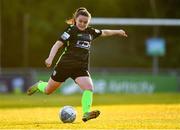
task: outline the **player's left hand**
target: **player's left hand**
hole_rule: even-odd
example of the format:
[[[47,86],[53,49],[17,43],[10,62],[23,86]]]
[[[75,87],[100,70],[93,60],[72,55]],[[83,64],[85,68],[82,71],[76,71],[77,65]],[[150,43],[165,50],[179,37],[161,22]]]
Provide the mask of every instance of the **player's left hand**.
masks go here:
[[[128,36],[124,30],[119,30],[120,37],[121,36],[128,37]]]

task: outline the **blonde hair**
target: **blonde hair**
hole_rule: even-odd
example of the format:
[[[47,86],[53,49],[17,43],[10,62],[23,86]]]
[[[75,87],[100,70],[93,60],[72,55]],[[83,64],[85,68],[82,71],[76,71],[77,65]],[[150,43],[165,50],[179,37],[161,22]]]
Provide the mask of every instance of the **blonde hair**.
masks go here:
[[[77,9],[76,10],[74,14],[73,13],[73,18],[72,18],[68,20],[66,20],[66,23],[69,24],[73,24],[74,25],[75,24],[75,20],[79,15],[88,16],[86,17],[91,18],[91,15],[86,8],[82,7],[81,7]]]

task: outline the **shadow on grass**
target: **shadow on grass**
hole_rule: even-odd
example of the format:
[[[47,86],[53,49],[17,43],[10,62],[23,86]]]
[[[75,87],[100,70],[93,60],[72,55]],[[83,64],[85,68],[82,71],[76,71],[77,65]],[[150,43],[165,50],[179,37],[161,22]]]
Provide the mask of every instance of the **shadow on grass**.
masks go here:
[[[63,125],[74,125],[83,123],[81,122],[76,122],[76,121],[72,123],[64,123],[60,121],[38,121],[40,122],[36,121],[32,121],[34,122],[9,122],[11,123],[7,124],[8,128],[12,127],[13,129],[13,126],[27,126],[25,127],[30,126],[34,126],[38,127],[44,125],[50,125],[54,126]]]

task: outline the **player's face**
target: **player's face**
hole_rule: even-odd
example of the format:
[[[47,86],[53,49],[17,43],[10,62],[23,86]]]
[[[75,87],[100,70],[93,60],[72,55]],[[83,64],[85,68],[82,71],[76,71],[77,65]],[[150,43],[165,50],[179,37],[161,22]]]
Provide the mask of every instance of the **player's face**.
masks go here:
[[[86,29],[88,26],[90,20],[91,19],[86,16],[80,15],[74,20],[76,21],[76,25],[78,28],[78,29],[82,31]]]

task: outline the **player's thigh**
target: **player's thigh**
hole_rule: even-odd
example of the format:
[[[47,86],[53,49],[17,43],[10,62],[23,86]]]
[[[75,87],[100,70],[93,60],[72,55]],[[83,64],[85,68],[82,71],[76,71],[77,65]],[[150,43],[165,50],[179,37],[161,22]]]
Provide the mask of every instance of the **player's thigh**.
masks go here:
[[[92,92],[94,88],[93,87],[93,83],[91,77],[87,76],[79,76],[81,77],[77,77],[75,80],[75,81],[79,86],[82,90],[92,90]]]
[[[50,80],[49,78],[48,84],[45,90],[46,94],[49,94],[56,90],[59,86],[60,87],[63,82],[59,82],[55,81],[50,77]]]

